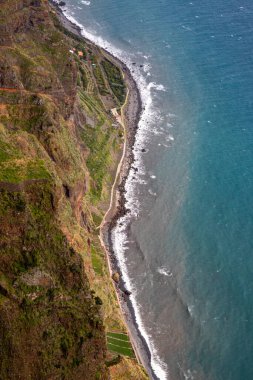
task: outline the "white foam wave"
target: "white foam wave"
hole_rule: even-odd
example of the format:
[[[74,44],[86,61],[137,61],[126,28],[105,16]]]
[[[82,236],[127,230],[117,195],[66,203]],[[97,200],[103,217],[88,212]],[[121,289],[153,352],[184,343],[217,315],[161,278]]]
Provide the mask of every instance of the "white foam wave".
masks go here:
[[[183,375],[185,380],[194,380],[194,375],[190,369],[183,370],[185,369],[178,363],[177,363]]]
[[[138,327],[149,348],[151,355],[151,365],[153,370],[157,377],[161,380],[168,380],[168,369],[166,364],[161,360],[149,334],[147,332],[143,323],[141,315],[141,306],[137,302],[136,297],[138,290],[134,288],[133,282],[129,276],[126,263],[126,259],[125,252],[127,248],[126,245],[127,236],[126,231],[126,225],[128,225],[129,221],[128,217],[124,216],[126,217],[121,218],[121,226],[117,225],[113,235],[114,239],[114,247],[116,254],[121,266],[122,273],[126,286],[132,293],[130,297],[132,303],[135,311],[135,316]]]
[[[148,191],[150,195],[155,196],[157,196],[157,193],[150,189]]]
[[[81,3],[85,5],[89,6],[91,2],[90,1],[82,0],[81,1]]]
[[[151,68],[152,68],[150,64],[144,64],[143,67],[143,69],[146,74],[149,73]]]
[[[172,277],[173,275],[171,271],[163,267],[159,268],[157,270],[158,273],[165,276]]]
[[[128,244],[126,229],[132,218],[138,218],[140,208],[140,204],[139,200],[135,194],[136,182],[141,183],[145,183],[141,177],[145,174],[145,168],[142,159],[142,155],[141,151],[144,147],[147,140],[149,140],[151,130],[150,125],[155,125],[160,118],[159,110],[155,109],[153,102],[152,95],[154,91],[166,91],[165,87],[161,84],[153,82],[148,82],[142,71],[137,66],[132,74],[139,88],[142,102],[144,109],[141,117],[136,135],[136,141],[133,149],[134,157],[134,167],[138,167],[138,172],[131,168],[125,185],[126,207],[132,211],[119,220],[116,227],[113,232],[113,241],[115,253],[120,264],[124,281],[131,294],[130,298],[135,312],[136,323],[141,334],[145,340],[150,351],[151,357],[151,366],[156,376],[161,380],[168,380],[168,369],[167,364],[162,361],[152,340],[152,338],[146,331],[141,315],[141,307],[137,301],[138,290],[134,286],[134,280],[130,278],[127,267],[125,254]],[[108,51],[117,57],[127,65],[131,70],[131,63],[134,55],[130,55],[117,48],[97,34],[93,31],[88,31],[79,23],[75,19],[68,10],[64,11],[66,17],[81,28],[82,35]]]
[[[188,311],[191,316],[192,317],[193,317],[194,305],[188,305]]]
[[[152,89],[152,88],[157,90],[158,91],[164,91],[165,93],[166,89],[162,84],[158,84],[154,82],[152,82],[148,84],[148,88],[151,89]]]

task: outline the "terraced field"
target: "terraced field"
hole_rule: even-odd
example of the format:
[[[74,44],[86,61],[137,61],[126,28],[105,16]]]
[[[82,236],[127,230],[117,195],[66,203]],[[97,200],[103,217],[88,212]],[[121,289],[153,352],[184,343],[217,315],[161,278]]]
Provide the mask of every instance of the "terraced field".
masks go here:
[[[133,358],[135,357],[135,355],[130,341],[128,335],[121,333],[114,333],[111,332],[107,333],[107,343],[108,349],[112,352],[125,356],[127,356]]]
[[[97,253],[96,248],[92,246],[91,249],[91,253],[92,265],[94,270],[97,275],[103,276],[103,264],[102,260],[103,260],[101,256]]]

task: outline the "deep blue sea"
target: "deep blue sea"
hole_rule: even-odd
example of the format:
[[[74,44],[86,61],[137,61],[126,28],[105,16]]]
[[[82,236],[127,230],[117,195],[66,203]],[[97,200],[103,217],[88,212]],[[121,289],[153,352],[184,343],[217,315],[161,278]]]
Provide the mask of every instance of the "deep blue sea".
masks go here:
[[[140,122],[135,151],[137,175],[132,172],[127,183],[128,205],[132,211],[114,231],[115,250],[122,267],[126,284],[133,293],[131,298],[136,311],[137,321],[151,352],[153,369],[159,379],[248,380],[253,380],[253,3],[248,0],[195,0],[191,1],[177,0],[66,0],[68,13],[84,26],[87,35],[126,61],[138,83],[145,109]],[[143,146],[147,152],[140,153]]]

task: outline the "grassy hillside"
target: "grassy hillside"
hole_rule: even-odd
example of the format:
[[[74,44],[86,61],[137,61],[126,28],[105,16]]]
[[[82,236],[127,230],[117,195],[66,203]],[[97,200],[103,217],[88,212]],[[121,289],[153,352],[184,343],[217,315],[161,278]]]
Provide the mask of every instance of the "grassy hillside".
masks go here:
[[[109,109],[121,107],[125,97],[126,91],[121,72],[105,59],[99,49],[73,36],[62,27],[55,13],[46,0],[2,0],[0,10],[0,234],[0,380],[57,379],[120,379],[145,379],[146,375],[135,359],[120,357],[108,351],[105,331],[125,331],[102,249],[98,237],[98,228],[108,204],[110,189],[122,148],[122,129],[116,125]]]

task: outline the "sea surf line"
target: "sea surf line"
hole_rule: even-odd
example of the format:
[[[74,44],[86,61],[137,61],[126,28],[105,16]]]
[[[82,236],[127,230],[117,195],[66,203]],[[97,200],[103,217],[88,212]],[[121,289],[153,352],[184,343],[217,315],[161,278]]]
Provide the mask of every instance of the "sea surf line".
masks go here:
[[[114,243],[114,250],[118,260],[122,273],[123,279],[127,287],[131,292],[130,299],[134,309],[137,326],[140,333],[148,346],[151,357],[151,367],[157,377],[161,380],[169,380],[169,372],[167,364],[160,359],[151,337],[147,332],[143,324],[139,307],[134,295],[136,291],[133,286],[129,276],[124,256],[124,242],[127,238],[124,231],[121,226],[123,221],[124,229],[129,223],[131,218],[138,217],[140,205],[134,194],[132,183],[137,181],[143,183],[141,176],[145,174],[145,168],[142,161],[141,152],[145,145],[145,143],[151,133],[150,126],[157,119],[159,119],[159,111],[153,107],[152,91],[166,91],[163,85],[152,82],[148,82],[141,72],[136,68],[134,72],[131,69],[131,62],[130,58],[125,56],[123,51],[117,48],[107,41],[93,32],[86,30],[84,26],[76,20],[72,12],[70,13],[67,7],[62,9],[64,15],[70,21],[81,29],[81,34],[86,38],[114,56],[126,65],[135,81],[140,92],[142,104],[144,109],[141,115],[136,135],[135,143],[133,148],[134,160],[133,166],[138,167],[138,174],[131,169],[125,186],[126,190],[126,200],[127,208],[131,210],[131,215],[127,220],[125,216],[119,220],[113,233]],[[135,173],[135,181],[133,179]]]

